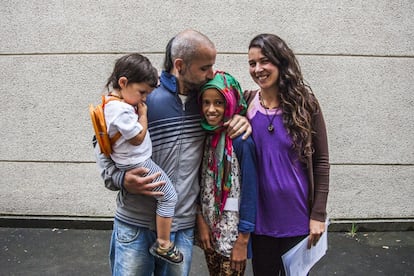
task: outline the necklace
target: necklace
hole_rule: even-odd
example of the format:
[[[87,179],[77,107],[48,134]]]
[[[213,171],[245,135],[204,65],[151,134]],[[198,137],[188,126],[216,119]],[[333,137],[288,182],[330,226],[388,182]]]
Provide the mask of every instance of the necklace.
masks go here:
[[[259,93],[259,99],[260,103],[265,110],[266,114],[266,117],[269,123],[267,128],[270,133],[272,133],[274,131],[274,127],[273,122],[277,114],[277,110],[275,110],[275,112],[271,118],[270,117],[268,113],[268,109],[269,109],[264,103],[263,99],[260,92]]]
[[[269,109],[265,108],[266,116],[267,120],[268,118],[269,124],[267,128],[269,132],[273,132],[274,131],[274,127],[273,122],[277,113],[275,110],[275,114],[271,117],[271,120],[269,117],[268,112],[267,110]]]

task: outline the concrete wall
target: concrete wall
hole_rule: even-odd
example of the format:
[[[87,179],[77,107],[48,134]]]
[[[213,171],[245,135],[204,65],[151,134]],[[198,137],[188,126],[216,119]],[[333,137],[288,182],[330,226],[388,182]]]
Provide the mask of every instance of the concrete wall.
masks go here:
[[[236,0],[224,1],[155,1],[151,0],[131,1],[12,1],[2,0],[0,7],[0,89],[2,96],[0,112],[1,131],[0,156],[0,215],[37,215],[111,217],[114,211],[115,193],[105,189],[98,173],[91,145],[92,129],[87,109],[88,103],[98,103],[106,80],[110,73],[115,59],[124,53],[137,52],[145,54],[160,70],[166,43],[173,35],[186,28],[194,28],[208,35],[216,44],[219,53],[216,68],[226,70],[238,77],[244,89],[256,88],[248,75],[247,46],[252,36],[264,32],[276,33],[285,39],[298,55],[305,76],[321,103],[327,121],[331,159],[331,188],[328,210],[332,219],[414,218],[414,170],[414,20],[414,1],[400,1],[376,0],[354,1],[276,1],[272,0],[256,1]]]

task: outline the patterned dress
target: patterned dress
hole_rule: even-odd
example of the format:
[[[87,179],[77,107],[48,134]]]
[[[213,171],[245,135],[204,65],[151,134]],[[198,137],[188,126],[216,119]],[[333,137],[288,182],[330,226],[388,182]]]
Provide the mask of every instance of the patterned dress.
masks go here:
[[[230,211],[225,209],[217,220],[214,205],[214,179],[212,175],[209,175],[206,169],[209,160],[215,152],[210,148],[210,139],[208,139],[205,147],[202,174],[200,195],[203,216],[210,228],[213,238],[213,247],[215,251],[226,257],[230,257],[231,251],[238,235],[239,213],[238,211]],[[241,187],[240,182],[240,167],[234,150],[233,152],[231,165],[232,184],[228,199],[237,199],[240,203],[240,191]]]

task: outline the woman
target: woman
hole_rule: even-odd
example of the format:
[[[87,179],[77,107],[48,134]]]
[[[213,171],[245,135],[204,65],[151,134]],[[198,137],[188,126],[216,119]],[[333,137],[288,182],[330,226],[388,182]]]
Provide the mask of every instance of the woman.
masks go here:
[[[252,266],[255,275],[285,275],[281,256],[299,242],[308,236],[308,247],[315,245],[325,230],[326,206],[329,183],[329,158],[326,129],[320,106],[310,87],[304,83],[298,62],[292,51],[280,37],[270,34],[259,34],[250,42],[248,54],[250,76],[260,86],[258,90],[245,92],[245,97],[249,104],[247,115],[253,129],[253,137],[256,147],[258,175],[258,198],[256,228],[252,236],[253,252]]]

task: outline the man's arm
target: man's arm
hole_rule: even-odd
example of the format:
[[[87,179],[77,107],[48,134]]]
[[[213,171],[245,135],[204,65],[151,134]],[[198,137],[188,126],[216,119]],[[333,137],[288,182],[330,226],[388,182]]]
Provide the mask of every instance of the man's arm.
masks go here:
[[[106,188],[114,191],[122,189],[122,184],[124,180],[125,173],[117,169],[112,159],[106,157],[101,151],[99,145],[96,141],[94,136],[93,144],[96,160],[101,176],[104,182]]]
[[[152,196],[159,196],[164,194],[161,192],[156,192],[152,190],[157,187],[165,184],[165,182],[163,181],[151,183],[161,174],[157,173],[148,176],[144,176],[148,171],[148,169],[142,167],[133,169],[125,172],[118,169],[112,159],[109,158],[100,152],[99,144],[94,142],[94,148],[96,160],[99,169],[104,182],[106,188],[116,191],[124,188],[130,193],[134,194],[138,194]]]
[[[231,139],[233,139],[237,137],[243,133],[242,139],[244,140],[251,135],[252,131],[251,125],[250,124],[247,118],[241,115],[236,114],[223,125],[228,127],[227,132],[229,135]]]
[[[136,194],[151,196],[161,196],[165,194],[160,191],[152,191],[157,187],[165,184],[165,181],[152,182],[161,175],[160,171],[154,174],[144,176],[149,170],[143,167],[139,167],[125,172],[124,183],[123,181],[123,186],[129,193]]]

